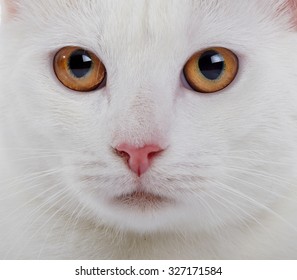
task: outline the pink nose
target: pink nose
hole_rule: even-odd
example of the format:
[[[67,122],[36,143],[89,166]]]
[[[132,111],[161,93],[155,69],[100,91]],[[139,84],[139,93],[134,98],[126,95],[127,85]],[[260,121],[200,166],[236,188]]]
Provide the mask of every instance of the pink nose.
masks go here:
[[[152,161],[153,158],[159,154],[162,150],[163,149],[156,145],[147,145],[141,148],[137,148],[128,144],[122,144],[118,146],[117,146],[116,150],[118,154],[122,157],[127,158],[128,165],[130,169],[140,177],[143,174],[148,170],[151,165]]]

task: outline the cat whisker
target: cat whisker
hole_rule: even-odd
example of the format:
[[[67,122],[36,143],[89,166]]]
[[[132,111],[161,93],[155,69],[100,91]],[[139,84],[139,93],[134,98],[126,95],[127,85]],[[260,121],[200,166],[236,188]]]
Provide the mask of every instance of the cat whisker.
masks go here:
[[[59,219],[56,220],[56,221],[49,230],[46,235],[44,239],[43,244],[40,249],[39,251],[38,258],[36,259],[40,259],[45,246],[46,246],[48,238],[50,237],[53,230],[61,220]],[[64,208],[75,200],[72,196],[69,200],[64,203],[63,208]],[[61,209],[59,209],[53,214],[53,218],[57,214],[61,212]],[[46,223],[45,224],[46,226]]]
[[[44,159],[61,158],[61,155],[57,154],[46,154],[42,155],[37,155],[20,158],[17,158],[13,160],[9,160],[9,162],[19,162],[31,160]]]
[[[88,215],[89,213],[89,211],[85,208],[87,208],[86,205],[83,205],[80,209],[76,214],[74,217],[74,219],[71,226],[72,226],[72,231],[69,235],[69,238],[73,240],[74,238],[75,240],[75,235],[77,232],[78,225],[81,218],[83,214]]]
[[[24,229],[23,233],[25,236],[32,227],[32,225],[36,224],[39,220],[43,218],[45,214],[49,213],[51,211],[56,208],[56,206],[59,209],[55,212],[42,224],[39,227],[30,237],[23,245],[22,243],[22,248],[20,248],[19,253],[20,254],[22,253],[23,249],[25,249],[39,232],[56,216],[56,214],[60,212],[62,210],[58,206],[61,202],[66,196],[67,192],[66,190],[62,190],[56,194],[51,198],[55,197],[55,201],[52,205],[49,200],[43,203],[41,207],[37,207],[40,209],[35,209],[35,211],[31,212],[30,215],[31,217],[34,213],[39,212],[39,215],[29,224],[27,224],[25,230]],[[50,207],[45,209],[45,211],[39,211],[43,208],[49,205]],[[12,251],[15,248],[11,248]]]
[[[271,214],[287,225],[292,229],[297,232],[297,228],[290,223],[280,215],[267,206],[259,202],[243,193],[224,183],[218,181],[212,180],[209,182],[212,182],[216,184],[216,188],[234,195],[244,200],[249,202],[253,205],[257,206],[260,209],[264,210],[269,213]],[[250,214],[246,212],[246,214],[250,215]]]
[[[42,170],[44,171],[34,172],[30,173],[28,172],[20,176],[12,178],[11,181],[7,180],[7,179],[1,182],[0,183],[2,185],[9,187],[13,185],[22,184],[26,183],[39,179],[55,174],[60,173],[62,169],[60,168],[52,168],[54,169]]]
[[[268,227],[263,225],[263,223],[253,215],[245,210],[237,204],[236,204],[231,200],[226,197],[219,194],[212,190],[213,191],[207,192],[207,195],[223,206],[228,210],[226,211],[231,211],[232,213],[239,221],[244,227],[244,229],[248,229],[251,233],[255,233],[251,226],[251,222],[253,222],[260,226],[263,230],[272,237],[274,237],[273,236]],[[240,215],[241,212],[244,216],[249,218],[249,220],[246,219]],[[227,206],[232,206],[230,210],[230,207]],[[236,209],[232,209],[232,207],[234,208]],[[217,199],[214,198],[217,197]]]
[[[59,240],[60,241],[61,241],[63,236],[67,235],[70,229],[70,226],[73,226],[72,222],[76,219],[73,217],[78,217],[76,216],[80,214],[79,213],[84,211],[85,207],[79,200],[75,208],[76,209],[73,209],[71,213],[68,217],[63,230],[60,235]],[[64,241],[63,246],[63,250],[64,250],[66,245]],[[62,242],[58,242],[60,243]]]
[[[26,224],[26,227],[22,228],[22,235],[18,236],[18,237],[15,241],[14,239],[14,243],[6,253],[6,255],[8,255],[12,252],[16,251],[15,248],[18,247],[19,243],[18,245],[19,241],[23,238],[21,237],[26,234],[30,229],[30,225],[31,225],[38,221],[39,217],[42,217],[43,213],[42,211],[36,220],[35,218],[30,224]],[[33,212],[37,212],[37,209],[34,209],[34,210],[30,212],[28,218],[30,218],[33,214]],[[16,230],[18,225],[16,223],[15,227],[15,231]],[[42,207],[38,207],[38,211],[40,209],[42,209]],[[46,206],[48,205],[43,205],[43,207]],[[45,212],[46,214],[46,211]]]
[[[230,166],[225,166],[220,168],[224,169],[234,171],[250,175],[257,176],[268,179],[269,180],[273,180],[278,181],[282,183],[286,183],[290,185],[294,184],[293,183],[289,181],[287,181],[287,178],[282,177],[278,175],[273,174],[262,170],[260,171],[256,169],[246,168],[239,168],[238,166],[234,167]]]
[[[240,160],[245,163],[245,162],[262,163],[266,163],[270,165],[291,166],[292,166],[292,163],[286,162],[271,161],[260,159],[255,158],[241,157],[232,156],[228,155],[229,156],[222,155],[221,158],[226,159],[236,159]]]
[[[85,162],[77,163],[74,165],[85,169],[86,169],[89,168],[87,169],[98,168],[106,168],[109,166],[106,163],[98,161],[91,161],[89,162]]]
[[[25,207],[29,205],[33,202],[37,200],[37,199],[42,197],[48,193],[62,185],[62,183],[58,183],[58,184],[53,185],[49,188],[44,190],[45,191],[40,192],[35,196],[31,198],[32,199],[26,201],[25,203],[21,205],[16,208],[11,212],[9,214],[6,218],[9,218],[16,214],[17,212],[21,210]],[[43,204],[39,205],[40,206],[36,209],[34,210],[36,211],[41,208],[47,203],[45,201]],[[58,193],[53,193],[55,194],[51,195],[55,197],[57,194]],[[59,191],[58,194],[64,190],[63,189]]]
[[[0,151],[19,152],[17,153],[21,154],[25,154],[30,155],[38,153],[39,154],[55,154],[59,155],[64,154],[72,154],[78,152],[74,150],[63,150],[54,148],[52,149],[31,148],[12,148],[6,147],[8,148],[0,148]]]
[[[295,201],[292,198],[275,192],[270,189],[265,188],[258,184],[256,184],[252,182],[247,181],[237,177],[227,174],[225,174],[225,177],[231,178],[234,181],[240,182],[244,184],[245,186],[254,187],[258,189],[260,189],[268,193],[269,194],[273,194],[273,196],[280,198],[282,198],[289,201]]]
[[[194,191],[190,194],[193,195],[194,195],[203,206],[204,204],[204,209],[205,209],[210,213],[210,217],[214,220],[214,224],[217,224],[216,220],[220,220],[219,217],[218,212],[217,214],[214,210],[209,204],[200,194],[198,196]],[[206,194],[209,196],[211,196],[208,193]]]
[[[222,200],[226,202],[227,202],[227,204],[232,206],[234,207],[241,212],[248,216],[257,223],[259,224],[260,222],[253,216],[246,211],[241,208],[240,206],[236,205],[233,201],[229,200],[225,197],[223,197],[219,194],[218,194],[213,191],[208,191],[203,193],[209,197],[217,203],[224,207],[227,211],[231,211],[234,215],[234,216],[238,218],[240,222],[246,226],[248,228],[250,228],[248,223],[244,218],[240,216],[238,212],[234,210],[227,207],[226,204],[223,203]],[[216,213],[216,215],[219,215],[219,213]]]
[[[228,154],[235,153],[242,153],[246,154],[248,151],[248,153],[264,155],[268,153],[272,154],[270,153],[277,151],[283,152],[281,151],[286,151],[290,152],[292,150],[289,148],[286,150],[283,146],[282,148],[278,150],[276,146],[272,147],[274,148],[268,149],[267,147],[263,147],[260,149],[237,149],[237,150],[232,148],[231,150],[228,150]],[[276,144],[277,146],[277,143]]]

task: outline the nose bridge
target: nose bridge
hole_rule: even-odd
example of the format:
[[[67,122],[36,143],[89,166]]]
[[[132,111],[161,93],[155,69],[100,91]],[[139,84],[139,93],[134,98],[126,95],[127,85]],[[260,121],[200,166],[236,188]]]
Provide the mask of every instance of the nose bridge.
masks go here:
[[[149,96],[149,92],[146,92],[140,89],[139,88],[139,92],[134,95],[136,96],[133,96],[131,101],[128,106],[127,115],[128,113],[128,118],[134,121],[134,125],[140,126],[142,127],[147,126],[147,122],[150,121],[153,125],[155,122],[157,118],[158,120],[157,111],[157,106],[154,100],[153,99],[153,92],[151,96]]]
[[[110,92],[111,99],[109,115],[110,115],[111,121],[108,125],[109,132],[111,132],[112,146],[114,147],[119,144],[125,142],[137,147],[142,147],[147,144],[156,143],[162,147],[165,140],[168,127],[171,98],[168,90],[162,88],[157,85],[158,81],[152,81],[149,84],[148,76],[145,77],[141,74],[132,81],[128,81],[121,88],[119,85]]]
[[[125,142],[138,147],[151,143],[160,142],[161,146],[167,132],[170,108],[174,98],[170,90],[166,85],[166,72],[158,66],[158,59],[152,54],[155,52],[143,50],[130,56],[126,49],[127,56],[119,61],[115,79],[113,79],[113,87],[110,92],[112,109],[111,111],[113,122],[112,137],[112,141],[116,146],[119,142]]]
[[[158,108],[151,98],[149,98],[146,94],[142,92],[137,92],[134,96],[130,96],[126,98],[125,102],[118,104],[120,107],[114,116],[113,139],[115,145],[121,142],[129,143],[137,147],[141,147],[146,144],[151,142],[155,142],[157,137],[161,139],[160,127],[162,122],[162,118],[158,112]]]

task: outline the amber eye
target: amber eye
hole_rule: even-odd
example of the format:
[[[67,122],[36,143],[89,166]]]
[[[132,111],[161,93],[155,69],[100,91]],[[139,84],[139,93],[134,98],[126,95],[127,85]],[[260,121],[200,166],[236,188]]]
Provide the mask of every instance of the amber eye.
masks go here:
[[[184,68],[184,75],[186,80],[192,89],[198,92],[205,93],[211,93],[216,92],[225,88],[233,81],[237,74],[239,65],[237,56],[231,51],[225,48],[219,47],[214,47],[195,53],[187,62]]]
[[[76,91],[85,92],[93,91],[99,87],[105,79],[106,74],[106,70],[103,64],[95,54],[86,50],[82,49],[78,47],[64,47],[55,55],[54,62],[54,70],[57,77],[62,84],[68,88]]]

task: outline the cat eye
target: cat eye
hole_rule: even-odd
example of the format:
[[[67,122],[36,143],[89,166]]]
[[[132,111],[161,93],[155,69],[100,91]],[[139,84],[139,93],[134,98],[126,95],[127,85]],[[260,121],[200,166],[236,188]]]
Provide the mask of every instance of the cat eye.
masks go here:
[[[221,90],[225,88],[232,83],[235,78],[237,74],[239,65],[237,56],[231,51],[225,48],[219,47],[214,47],[195,53],[187,62],[183,70],[184,76],[190,87],[194,90],[198,92],[205,93],[213,93]]]
[[[54,59],[54,70],[56,75],[58,79],[63,85],[72,90],[82,92],[87,92],[92,91],[100,87],[104,81],[106,76],[106,70],[103,64],[95,54],[86,50],[82,49],[78,47],[65,47],[58,51]]]

